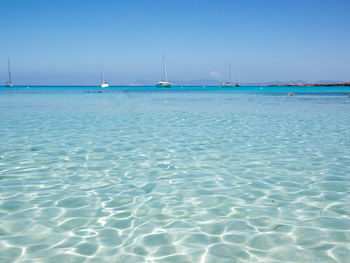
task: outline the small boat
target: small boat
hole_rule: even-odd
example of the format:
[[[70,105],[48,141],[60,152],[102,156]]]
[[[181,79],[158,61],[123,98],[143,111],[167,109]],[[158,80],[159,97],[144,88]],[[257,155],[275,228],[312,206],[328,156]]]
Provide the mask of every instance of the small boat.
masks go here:
[[[9,81],[5,82],[5,86],[8,87],[12,87],[13,85],[11,75],[10,65],[10,61],[8,58],[8,67]]]
[[[164,76],[162,81],[157,82],[156,87],[161,88],[169,88],[171,87],[171,83],[168,82],[167,68],[166,67],[165,55],[163,55],[163,60],[164,72]]]
[[[105,81],[104,76],[104,68],[102,65],[102,74],[101,78],[102,82],[101,80],[101,86],[102,88],[106,88],[109,87],[109,83],[108,85],[107,81]]]
[[[229,62],[229,80],[230,81],[221,83],[221,87],[226,87],[228,88],[233,87],[235,86],[233,81],[232,80],[231,66],[231,62]]]
[[[230,88],[231,87],[235,87],[235,85],[233,83],[229,82],[223,82],[222,84],[221,82],[221,87],[226,87]]]
[[[237,84],[236,82],[235,87],[239,87],[240,86],[239,81],[239,74],[237,74]]]

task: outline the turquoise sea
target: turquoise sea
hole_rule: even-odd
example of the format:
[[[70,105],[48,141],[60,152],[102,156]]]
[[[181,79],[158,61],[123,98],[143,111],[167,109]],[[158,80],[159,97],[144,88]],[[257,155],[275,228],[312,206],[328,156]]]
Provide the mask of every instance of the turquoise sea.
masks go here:
[[[232,89],[213,87],[177,87],[170,89],[158,89],[150,87],[113,87],[106,89],[94,87],[0,87],[0,262],[124,262],[221,262],[350,262],[350,108],[349,87],[241,87]],[[294,97],[287,96],[287,92],[294,92]]]

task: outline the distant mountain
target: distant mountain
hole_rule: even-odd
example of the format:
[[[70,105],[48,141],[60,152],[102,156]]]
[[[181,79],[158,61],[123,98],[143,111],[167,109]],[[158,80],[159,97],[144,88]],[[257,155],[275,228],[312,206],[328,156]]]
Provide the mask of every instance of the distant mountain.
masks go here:
[[[335,83],[343,83],[343,81],[329,80],[324,80],[320,81],[315,81],[315,83],[320,84]]]
[[[246,85],[247,86],[260,86],[279,85],[285,85],[298,84],[302,85],[315,84],[326,84],[343,83],[342,81],[326,80],[312,81],[296,80],[284,81],[280,81],[276,80],[278,81],[257,82],[242,83],[242,86]]]

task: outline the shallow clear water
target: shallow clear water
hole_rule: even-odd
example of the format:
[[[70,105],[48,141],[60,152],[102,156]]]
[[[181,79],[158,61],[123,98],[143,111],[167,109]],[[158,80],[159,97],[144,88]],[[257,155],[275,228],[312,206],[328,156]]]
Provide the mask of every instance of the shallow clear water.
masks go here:
[[[230,91],[205,91],[109,89],[100,94],[94,89],[88,94],[86,88],[58,89],[33,88],[0,89],[0,262],[350,262],[350,99],[343,90],[336,93],[297,94],[293,98],[281,93],[242,93]]]

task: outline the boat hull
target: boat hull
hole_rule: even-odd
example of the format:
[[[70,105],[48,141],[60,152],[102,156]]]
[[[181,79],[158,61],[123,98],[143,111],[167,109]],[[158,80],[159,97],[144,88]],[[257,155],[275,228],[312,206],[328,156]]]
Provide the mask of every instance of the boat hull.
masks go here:
[[[169,83],[158,83],[157,82],[156,87],[161,88],[171,88],[171,84]]]
[[[222,82],[221,87],[226,88],[231,88],[235,87],[235,85],[230,83],[223,83]]]

